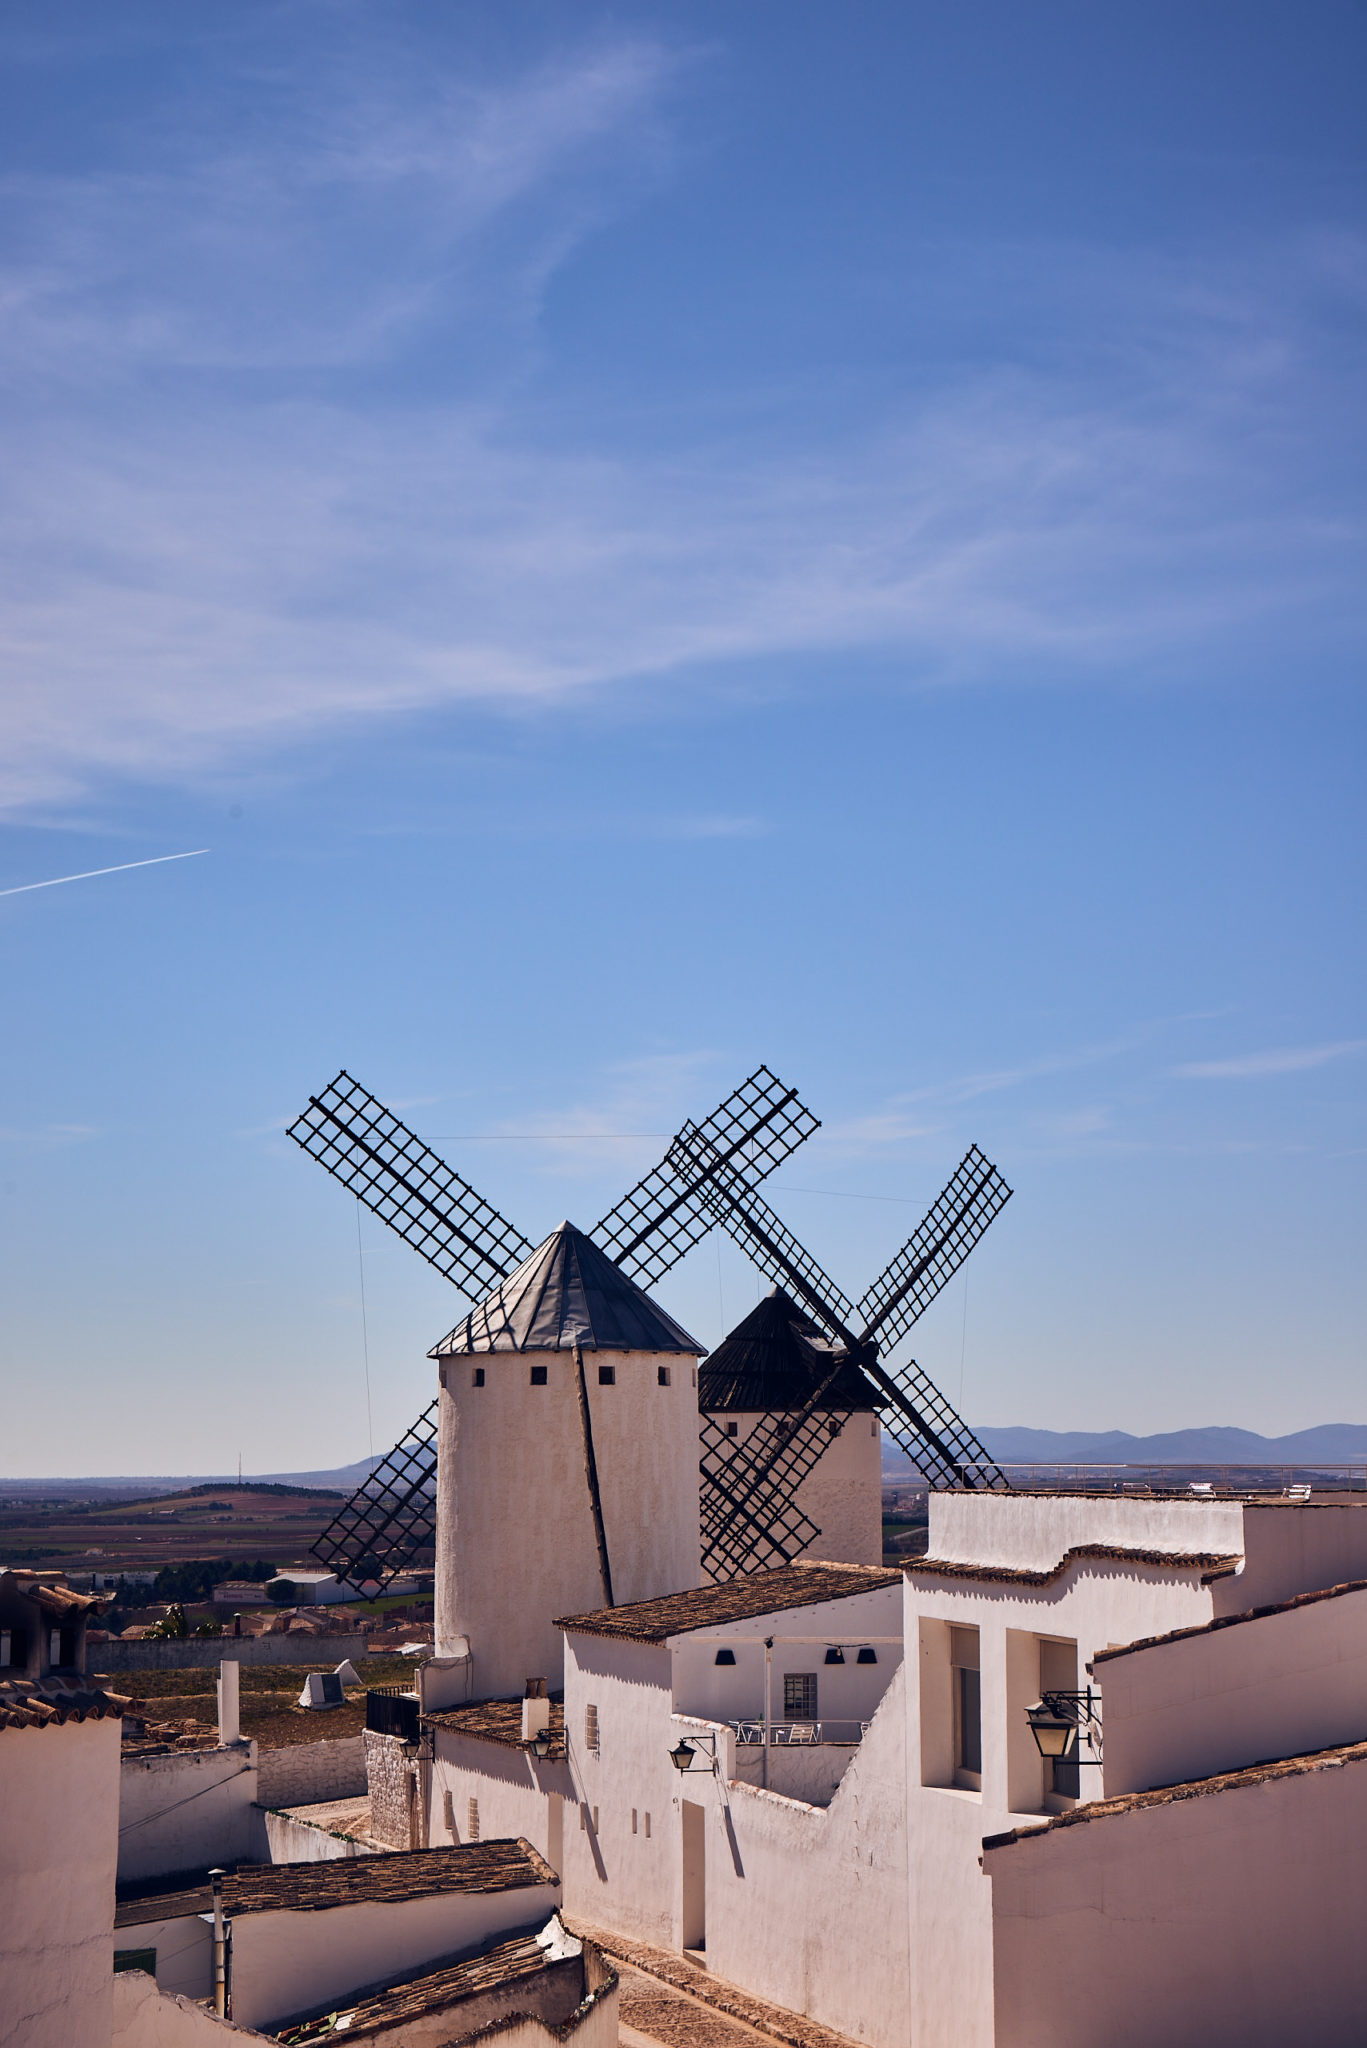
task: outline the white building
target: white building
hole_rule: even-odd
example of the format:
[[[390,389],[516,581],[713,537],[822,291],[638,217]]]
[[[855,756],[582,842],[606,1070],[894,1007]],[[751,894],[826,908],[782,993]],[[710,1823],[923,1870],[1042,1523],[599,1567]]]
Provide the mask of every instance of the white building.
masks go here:
[[[118,1837],[120,1705],[73,1675],[21,1676],[12,1665],[0,1671],[0,2043],[6,2048],[60,2048],[108,2042],[112,2020],[113,1920]]]
[[[1303,1744],[1320,1762],[1257,1780],[1270,1811],[1310,1810],[1358,1762],[1358,1652],[1347,1648],[1350,1618],[1367,1613],[1367,1588],[1302,1599],[1367,1577],[1367,1503],[944,1492],[931,1496],[931,1552],[901,1572],[814,1563],[565,1619],[564,1702],[537,1757],[516,1703],[476,1705],[424,1716],[434,1752],[425,1772],[427,1837],[433,1842],[516,1828],[562,1869],[566,1909],[592,1925],[701,1957],[721,1978],[878,2048],[987,2048],[996,2041],[1112,2041],[1129,2036],[1087,2030],[1099,1993],[1080,1946],[1088,1921],[1046,1915],[1032,1870],[1085,1857],[1122,1823],[1094,1805],[1103,1792],[1140,1803],[1154,1833],[1197,1827],[1192,1805],[1150,1788],[1207,1766],[1251,1771]],[[1098,1729],[1063,1766],[1045,1764],[1026,1713],[1044,1691],[1083,1695],[1091,1685]],[[1202,1881],[1208,1914],[1232,1926],[1249,1891],[1208,1866]],[[1347,1937],[1342,1915],[1328,1915],[1318,1953],[1342,2000],[1357,1993],[1352,1971],[1333,1963]],[[1172,1659],[1226,1660],[1199,1714],[1189,1710],[1195,1679]],[[1160,1944],[1112,1973],[1125,1992],[1165,1965]],[[1215,1941],[1201,1951],[1212,2013],[1230,1969]],[[1073,2033],[1049,2033],[1075,1978],[1086,1985]],[[1008,2009],[1036,2012],[1037,2032],[1011,2033]],[[1232,1627],[1232,1616],[1270,1605],[1278,1612]],[[1295,1855],[1311,1855],[1315,1822],[1306,1822]],[[1289,1852],[1284,1833],[1263,1875]],[[1264,1672],[1252,1688],[1239,1658]],[[1337,1847],[1327,1867],[1347,1883]],[[1107,1728],[1105,1784],[1097,1757]]]
[[[1038,1825],[987,1838],[983,1858],[993,1906],[996,2039],[1005,2048],[1077,2048],[1101,2038],[1116,2048],[1190,2039],[1347,2044],[1361,2041],[1367,1996],[1367,1954],[1361,1941],[1362,1837],[1367,1821],[1367,1583],[1359,1580],[1098,1654],[1093,1668],[1105,1692],[1104,1798]]]
[[[562,1653],[554,1616],[578,1608],[644,1598],[698,1582],[698,1453],[697,1360],[702,1347],[648,1298],[589,1238],[565,1223],[433,1350],[440,1372],[435,1601],[436,1663],[428,1672],[424,1696],[433,1706],[522,1693],[527,1678],[557,1673]]]

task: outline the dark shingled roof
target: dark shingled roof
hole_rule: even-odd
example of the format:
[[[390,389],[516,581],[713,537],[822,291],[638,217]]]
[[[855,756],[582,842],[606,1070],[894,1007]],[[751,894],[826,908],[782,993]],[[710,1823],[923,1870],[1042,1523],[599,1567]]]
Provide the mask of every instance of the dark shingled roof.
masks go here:
[[[34,1681],[17,1677],[0,1680],[0,1729],[22,1727],[48,1727],[67,1723],[121,1717],[126,1703],[122,1697],[112,1695],[80,1678],[67,1683],[55,1677]]]
[[[489,1700],[431,1712],[421,1716],[423,1725],[528,1751],[531,1745],[521,1737],[522,1702],[518,1700]],[[550,1707],[548,1759],[563,1760],[566,1755],[563,1703],[552,1700]]]
[[[388,1902],[446,1893],[481,1894],[560,1884],[556,1872],[524,1837],[463,1844],[440,1849],[388,1853],[314,1863],[247,1866],[223,1878],[223,1905],[229,1914],[282,1910],[311,1911],[364,1902]],[[116,1908],[116,1928],[187,1916],[208,1910],[212,1902],[208,1886],[126,1900]]]
[[[1202,1584],[1233,1573],[1240,1561],[1238,1556],[1213,1553],[1170,1553],[1151,1549],[1097,1543],[1071,1546],[1053,1567],[1038,1569],[977,1562],[926,1558],[914,1559],[902,1568],[908,1577],[932,1576],[1041,1587],[1055,1582],[1076,1562],[1093,1559],[1203,1572]]]
[[[565,1630],[660,1644],[675,1636],[708,1627],[857,1595],[901,1582],[900,1570],[857,1565],[811,1562],[751,1574],[727,1582],[628,1605],[558,1619],[555,1625]]]
[[[290,2048],[302,2048],[316,2040],[335,2040],[342,2031],[348,2041],[366,2038],[409,2020],[451,2012],[451,2033],[442,2037],[449,2044],[461,2038],[459,2004],[481,1995],[523,1986],[527,1995],[535,1997],[535,1979],[550,1971],[577,1979],[576,1989],[582,1989],[584,1966],[581,1953],[550,1960],[533,1932],[500,1944],[481,1955],[355,1995],[313,2019],[281,2028],[278,2038]],[[599,1998],[616,1986],[616,1973],[607,1969]],[[573,2028],[553,2028],[543,2022],[543,2032],[567,2035]]]
[[[1076,1807],[1035,1826],[1013,1830],[983,1838],[983,1851],[1002,1848],[1062,1829],[1146,1809],[1239,1790],[1285,1778],[1303,1776],[1367,1762],[1367,1741],[1287,1758],[1270,1760],[1206,1778],[1090,1802]]]
[[[776,1287],[719,1345],[699,1372],[699,1407],[704,1412],[733,1411],[756,1412],[800,1410],[836,1365],[840,1352],[787,1294]],[[820,1401],[818,1412],[875,1411],[880,1398],[858,1367],[848,1362]]]
[[[576,1342],[584,1349],[704,1354],[705,1348],[653,1302],[590,1238],[566,1221],[428,1354],[432,1357],[499,1351],[570,1350]]]

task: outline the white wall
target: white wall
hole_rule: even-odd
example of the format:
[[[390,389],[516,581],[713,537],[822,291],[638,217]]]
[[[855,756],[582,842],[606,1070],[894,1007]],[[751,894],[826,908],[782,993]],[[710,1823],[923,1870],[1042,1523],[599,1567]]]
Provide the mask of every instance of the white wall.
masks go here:
[[[562,1856],[566,1910],[589,1921],[667,1947],[680,1947],[679,1778],[668,1756],[678,1737],[671,1721],[670,1651],[667,1645],[648,1645],[570,1633],[565,1637],[565,1718],[569,1775],[576,1804],[565,1811]],[[598,1710],[599,1749],[592,1751],[586,1745],[586,1708],[591,1702]],[[651,1816],[651,1833],[645,1834],[645,1814]]]
[[[1185,2044],[1238,2042],[1241,2048],[1357,2048],[1367,2029],[1367,1946],[1362,1939],[1362,1842],[1367,1823],[1367,1760],[1352,1765],[1103,1817],[985,1852],[995,1923],[996,2048],[1185,2048]]]
[[[543,1926],[559,1903],[558,1891],[547,1884],[492,1894],[443,1893],[404,1901],[364,1902],[315,1911],[256,1911],[232,1917],[232,2009],[234,2019],[248,2026],[276,2026],[289,2017],[332,2006],[363,1987],[505,1939],[518,1929]]]
[[[1199,1567],[1171,1567],[1128,1560],[1081,1559],[1039,1588],[1001,1581],[939,1577],[908,1566],[905,1591],[907,1641],[913,1646],[917,1669],[907,1686],[910,2004],[912,2038],[919,2048],[992,2048],[992,1898],[979,1864],[982,1838],[1046,1810],[1043,1772],[1023,1712],[1039,1693],[1041,1638],[1075,1645],[1079,1685],[1086,1684],[1085,1665],[1096,1649],[1204,1622],[1212,1616],[1212,1594]],[[979,1788],[952,1783],[950,1625],[979,1629],[983,1769]],[[932,1517],[939,1501],[953,1502],[963,1543],[985,1550],[995,1544],[1002,1496],[931,1495]],[[1073,1511],[1086,1502],[1062,1501],[1058,1527],[1035,1527],[1035,1557],[1042,1558],[1097,1537]],[[1115,1507],[1125,1511],[1127,1541],[1152,1533],[1129,1511],[1141,1503],[1094,1501],[1101,1527],[1116,1528]],[[1100,1772],[1089,1767],[1081,1773],[1083,1799],[1100,1794]],[[975,1539],[971,1511],[981,1509],[988,1532]]]
[[[109,2038],[112,2008],[112,1931],[119,1803],[120,1721],[109,1719],[0,1730],[0,2039],[5,2048],[97,2048]]]
[[[929,1498],[929,1558],[1039,1570],[1052,1569],[1071,1547],[1094,1544],[1171,1552],[1241,1555],[1244,1548],[1244,1508],[1242,1502],[1189,1498],[1154,1500],[1119,1496],[931,1491]]]
[[[172,1996],[184,1995],[192,1999],[206,1998],[212,1991],[212,1927],[197,1913],[166,1919],[151,1919],[116,1928],[114,1939],[115,1950],[156,1950],[155,1979],[158,1989]]]
[[[428,1776],[430,1791],[427,1841],[432,1848],[469,1840],[469,1800],[478,1801],[480,1839],[523,1837],[539,1850],[557,1873],[561,1871],[566,1806],[572,1827],[578,1825],[576,1797],[568,1765],[564,1761],[538,1760],[525,1751],[436,1728],[433,1732],[434,1761]],[[453,1826],[446,1823],[448,1793]]]
[[[1103,1660],[1096,1669],[1105,1689],[1105,1788],[1107,1797],[1213,1775],[1272,1758],[1292,1756],[1367,1739],[1367,1592],[1366,1588]]]
[[[270,1862],[279,1864],[344,1860],[358,1856],[387,1853],[385,1845],[331,1831],[319,1822],[308,1821],[295,1814],[261,1810]]]
[[[118,1876],[124,1882],[239,1861],[264,1853],[256,1806],[258,1787],[256,1744],[246,1741],[224,1747],[123,1757],[120,1774]]]
[[[904,1674],[899,1667],[861,1746],[824,1811],[744,1784],[707,1786],[707,1965],[718,1977],[877,2048],[905,2048],[909,1992],[906,1943],[907,1867]]]
[[[599,1609],[604,1603],[585,1471],[573,1353],[565,1351],[453,1357],[443,1361],[439,1416],[438,1520],[435,1610],[438,1654],[456,1655],[465,1637],[472,1652],[471,1698],[521,1695],[526,1678],[555,1675],[562,1655],[556,1616]],[[685,1354],[586,1353],[583,1357],[615,1602],[622,1605],[698,1584],[698,1427],[696,1361]],[[598,1385],[599,1365],[615,1368],[615,1386]],[[547,1369],[547,1385],[530,1386],[533,1366]],[[657,1384],[662,1364],[672,1375],[668,1388]],[[484,1371],[484,1386],[472,1385],[476,1370]]]
[[[234,2041],[265,2041],[268,2037],[218,2018],[201,2005],[181,1997],[162,1993],[148,1975],[137,1971],[120,1973],[113,1981],[113,2031],[111,2048],[231,2048]],[[79,2048],[94,2048],[94,2044],[82,2042]]]
[[[1245,1510],[1246,1563],[1242,1575],[1216,1584],[1216,1613],[1228,1614],[1283,1601],[1303,1593],[1367,1577],[1367,1496],[1354,1503],[1332,1505],[1320,1502],[1251,1504]]]

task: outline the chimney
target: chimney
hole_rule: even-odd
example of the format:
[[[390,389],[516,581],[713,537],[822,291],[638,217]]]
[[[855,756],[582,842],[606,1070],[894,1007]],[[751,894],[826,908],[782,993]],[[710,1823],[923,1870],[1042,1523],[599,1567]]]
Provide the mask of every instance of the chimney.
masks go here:
[[[239,1708],[239,1678],[240,1666],[237,1661],[223,1660],[220,1664],[220,1673],[218,1683],[218,1705],[219,1743],[224,1746],[237,1743],[240,1739]]]
[[[550,1726],[550,1705],[546,1678],[529,1678],[526,1683],[526,1694],[522,1702],[521,1723],[521,1737],[525,1743]]]

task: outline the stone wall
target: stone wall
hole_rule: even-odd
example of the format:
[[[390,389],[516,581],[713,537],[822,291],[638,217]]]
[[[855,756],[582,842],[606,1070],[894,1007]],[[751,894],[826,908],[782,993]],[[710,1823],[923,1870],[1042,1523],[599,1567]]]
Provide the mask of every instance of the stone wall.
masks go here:
[[[331,1669],[348,1658],[359,1666],[367,1651],[368,1637],[352,1633],[316,1636],[307,1634],[201,1638],[112,1640],[88,1644],[87,1667],[91,1673],[115,1673],[216,1668],[220,1660],[235,1661],[245,1666],[292,1665]]]
[[[329,1800],[364,1795],[368,1786],[364,1742],[375,1739],[357,1735],[258,1751],[256,1799],[261,1806],[272,1808],[320,1803]]]
[[[413,1839],[414,1792],[413,1787],[414,1768],[405,1756],[400,1738],[367,1730],[364,1734],[365,1773],[371,1805],[371,1831],[373,1836],[395,1848],[404,1850],[417,1845]]]

